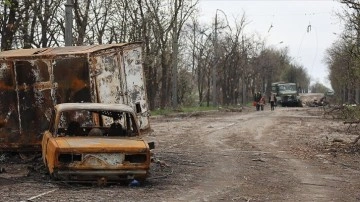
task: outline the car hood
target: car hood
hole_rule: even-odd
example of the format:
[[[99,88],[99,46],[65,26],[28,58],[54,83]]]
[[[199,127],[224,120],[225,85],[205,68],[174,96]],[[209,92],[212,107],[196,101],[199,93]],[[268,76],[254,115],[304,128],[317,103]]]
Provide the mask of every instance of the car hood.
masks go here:
[[[141,139],[128,139],[120,138],[90,137],[58,137],[54,139],[54,140],[59,150],[64,151],[72,151],[77,150],[77,151],[100,152],[119,151],[136,152],[142,152],[146,151],[148,147],[146,142]]]

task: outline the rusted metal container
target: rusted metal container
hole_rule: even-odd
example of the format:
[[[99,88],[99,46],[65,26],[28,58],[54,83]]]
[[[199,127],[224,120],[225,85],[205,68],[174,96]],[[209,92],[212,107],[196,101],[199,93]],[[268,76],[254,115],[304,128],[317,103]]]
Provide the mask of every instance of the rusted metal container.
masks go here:
[[[138,117],[140,128],[144,130],[150,129],[148,107],[143,68],[141,43],[126,43],[122,44],[110,44],[86,46],[80,46],[15,50],[0,52],[0,151],[41,151],[40,143],[43,131],[47,129],[54,105],[61,103],[78,102],[116,103],[129,105],[134,109]]]

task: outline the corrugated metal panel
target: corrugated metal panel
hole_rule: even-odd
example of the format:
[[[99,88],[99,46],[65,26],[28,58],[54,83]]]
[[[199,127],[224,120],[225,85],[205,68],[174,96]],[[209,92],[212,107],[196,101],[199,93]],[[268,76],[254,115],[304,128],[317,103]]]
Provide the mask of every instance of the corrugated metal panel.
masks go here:
[[[74,46],[46,48],[28,49],[22,49],[6,51],[0,52],[0,59],[18,58],[22,58],[38,56],[40,57],[47,56],[67,55],[72,54],[82,54],[93,53],[98,51],[107,49],[112,48],[121,47],[133,44],[140,44],[140,42],[135,42],[133,43],[109,44],[94,45],[88,46]]]
[[[150,127],[149,125],[148,112],[149,112],[148,107],[146,90],[145,83],[145,76],[143,71],[142,60],[142,52],[141,47],[130,49],[125,49],[123,52],[123,57],[124,69],[126,77],[127,100],[127,104],[136,109],[137,109],[137,113],[138,117],[140,123],[139,124],[141,129],[146,129]]]
[[[0,52],[0,59],[5,59],[9,57],[13,58],[16,57],[23,57],[32,56],[36,54],[36,53],[40,53],[47,50],[49,48],[39,48],[35,49],[21,49],[5,51]]]

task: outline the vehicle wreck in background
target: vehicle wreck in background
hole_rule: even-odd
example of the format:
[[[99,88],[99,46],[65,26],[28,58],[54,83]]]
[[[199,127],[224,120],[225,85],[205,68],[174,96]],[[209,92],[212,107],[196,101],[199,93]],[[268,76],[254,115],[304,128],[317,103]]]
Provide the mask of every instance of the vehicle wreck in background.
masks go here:
[[[42,155],[44,163],[52,177],[66,181],[96,181],[100,184],[105,184],[109,182],[138,180],[142,181],[146,179],[150,166],[150,149],[148,144],[144,140],[140,138],[140,131],[137,119],[132,108],[126,105],[120,104],[84,103],[64,103],[56,106],[50,124],[49,130],[45,131],[42,140]]]
[[[296,83],[291,83],[279,82],[275,82],[277,83],[272,83],[271,93],[275,93],[276,95],[277,105],[279,105],[285,107],[302,107],[302,102],[301,102],[298,90]]]
[[[110,44],[86,46],[30,49],[23,49],[0,52],[0,151],[40,151],[40,144],[42,136],[42,132],[48,128],[51,112],[56,104],[63,103],[85,102],[126,104],[133,108],[138,117],[140,129],[144,130],[149,129],[149,115],[142,61],[142,54],[141,43],[127,43],[123,44]]]

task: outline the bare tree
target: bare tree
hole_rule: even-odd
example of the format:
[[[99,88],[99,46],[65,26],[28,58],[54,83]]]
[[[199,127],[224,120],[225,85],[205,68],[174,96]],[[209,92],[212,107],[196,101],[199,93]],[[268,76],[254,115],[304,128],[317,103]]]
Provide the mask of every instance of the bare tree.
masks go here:
[[[15,34],[18,28],[19,20],[17,20],[17,16],[19,15],[19,4],[18,0],[9,0],[7,1],[3,1],[2,3],[3,9],[3,13],[1,16],[1,50],[8,50],[12,49],[12,47],[14,39]]]
[[[173,12],[174,14],[172,21],[172,57],[171,55],[172,63],[172,97],[173,97],[172,102],[172,106],[173,108],[177,108],[178,103],[177,88],[177,83],[178,77],[177,79],[178,65],[179,43],[180,35],[183,28],[184,24],[193,13],[195,11],[195,7],[198,3],[198,1],[192,2],[193,1],[179,0],[174,0]]]
[[[356,48],[353,42],[345,40],[340,40],[327,50],[327,55],[325,60],[328,65],[330,72],[329,78],[334,89],[340,97],[341,102],[346,102],[353,103],[355,100],[355,89],[358,84],[359,77],[355,76],[359,73],[356,72],[359,71],[357,64],[357,60],[353,58],[353,53]]]
[[[340,2],[344,4],[347,7],[340,16],[345,20],[345,29],[341,35],[338,44],[340,48],[333,47],[328,51],[327,62],[329,66],[330,72],[330,77],[329,77],[334,89],[337,89],[337,95],[341,94],[341,100],[349,102],[360,102],[360,57],[360,2],[357,0],[341,0]],[[347,61],[343,61],[342,67],[343,71],[339,73],[338,69],[341,68],[339,64],[341,60],[337,55],[342,55],[348,59]],[[338,82],[344,80],[343,84]]]
[[[23,45],[24,43],[23,48],[25,48],[27,49],[32,47],[33,38],[35,30],[36,18],[34,14],[35,13],[32,13],[30,8],[31,4],[31,2],[27,1],[25,2],[24,3],[24,11],[25,9],[24,16],[22,26],[19,27],[20,31],[23,36],[23,41],[24,39]]]
[[[242,37],[243,30],[246,24],[245,16],[243,15],[241,19],[236,24],[236,30],[233,32],[225,39],[227,41],[221,44],[225,45],[223,49],[226,53],[222,59],[220,64],[223,68],[221,70],[222,72],[222,76],[220,81],[221,85],[222,100],[222,104],[227,105],[234,104],[237,98],[238,94],[239,83],[243,70],[242,61],[246,60],[243,50],[243,35]]]
[[[188,41],[187,43],[189,44],[188,49],[184,51],[189,51],[191,56],[191,70],[193,77],[196,82],[197,89],[197,93],[199,97],[199,105],[201,106],[206,97],[207,99],[207,104],[209,107],[210,98],[205,94],[210,95],[210,90],[209,85],[207,81],[210,81],[210,72],[209,70],[211,66],[209,63],[212,53],[212,49],[210,52],[210,49],[212,42],[211,34],[205,34],[210,29],[205,26],[200,25],[196,18],[192,18],[192,22],[186,25],[188,35],[184,36]]]
[[[89,30],[91,34],[88,34],[84,37],[86,37],[86,41],[88,44],[92,44],[96,43],[98,44],[109,43],[110,41],[111,36],[109,24],[112,22],[112,18],[115,18],[114,13],[114,11],[113,0],[94,0],[90,5],[92,17],[89,21]]]
[[[53,45],[53,43],[58,45],[57,36],[59,33],[59,29],[56,29],[57,25],[54,25],[55,19],[58,15],[57,11],[58,11],[61,4],[61,0],[41,0],[37,3],[32,2],[30,7],[34,12],[34,17],[32,21],[30,32],[31,33],[30,37],[33,39],[32,42],[36,47],[48,47]],[[40,29],[36,29],[36,25],[40,24]],[[37,23],[37,19],[39,20]]]
[[[76,37],[75,44],[78,45],[83,45],[86,35],[89,19],[89,13],[91,0],[88,0],[79,2],[79,0],[74,0],[75,26],[76,24],[75,29]]]

